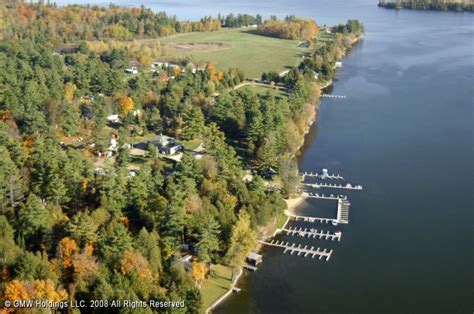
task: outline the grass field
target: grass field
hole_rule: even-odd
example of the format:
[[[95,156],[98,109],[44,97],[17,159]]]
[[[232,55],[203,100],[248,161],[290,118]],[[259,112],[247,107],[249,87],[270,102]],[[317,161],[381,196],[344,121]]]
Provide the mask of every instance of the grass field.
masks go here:
[[[203,308],[206,309],[215,301],[229,290],[232,282],[232,271],[229,267],[222,265],[212,265],[212,273],[210,277],[204,281],[201,289],[203,300]]]
[[[160,41],[167,46],[167,55],[170,57],[191,56],[196,61],[211,61],[217,68],[226,70],[230,67],[237,67],[244,71],[246,77],[259,78],[263,72],[272,71],[280,72],[284,70],[289,66],[294,66],[298,64],[298,61],[307,50],[309,49],[298,47],[298,41],[292,40],[285,40],[261,36],[250,33],[249,30],[237,29],[215,32],[193,33],[181,34],[164,38]]]

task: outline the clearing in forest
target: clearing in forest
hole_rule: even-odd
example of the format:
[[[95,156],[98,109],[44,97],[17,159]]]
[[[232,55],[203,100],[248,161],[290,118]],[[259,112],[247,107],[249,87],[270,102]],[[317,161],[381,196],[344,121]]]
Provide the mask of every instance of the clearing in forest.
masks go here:
[[[215,32],[202,32],[179,34],[161,39],[162,44],[166,45],[168,57],[174,57],[191,56],[194,61],[208,61],[213,63],[217,68],[225,70],[231,67],[242,69],[247,77],[255,78],[259,78],[263,72],[274,71],[279,72],[283,71],[289,67],[293,67],[298,64],[304,53],[309,50],[298,46],[299,41],[295,40],[286,40],[262,36],[254,34],[248,29],[234,29]]]

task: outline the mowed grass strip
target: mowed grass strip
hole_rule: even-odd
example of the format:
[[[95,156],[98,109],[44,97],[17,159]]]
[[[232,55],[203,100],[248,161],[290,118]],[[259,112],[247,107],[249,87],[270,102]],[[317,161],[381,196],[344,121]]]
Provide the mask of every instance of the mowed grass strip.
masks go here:
[[[304,53],[309,50],[306,48],[298,47],[298,41],[294,40],[285,40],[257,35],[248,30],[242,29],[235,29],[216,32],[193,33],[181,34],[164,38],[160,41],[167,45],[168,57],[192,56],[193,60],[198,61],[208,61],[213,63],[217,68],[226,70],[231,67],[242,69],[247,77],[255,78],[259,78],[263,72],[273,71],[280,72],[290,67],[297,65]]]
[[[201,290],[203,299],[203,308],[206,309],[214,302],[220,297],[228,291],[231,286],[232,282],[232,272],[231,268],[223,265],[212,265],[212,271],[211,276],[203,282]]]

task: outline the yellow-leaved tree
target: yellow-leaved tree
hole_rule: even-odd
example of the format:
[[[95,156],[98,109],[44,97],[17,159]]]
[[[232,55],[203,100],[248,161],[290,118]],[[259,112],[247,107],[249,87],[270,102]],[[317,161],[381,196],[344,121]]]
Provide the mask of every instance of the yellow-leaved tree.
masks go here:
[[[227,264],[232,267],[233,271],[232,277],[234,276],[236,271],[243,266],[246,258],[249,254],[254,246],[256,241],[256,232],[251,227],[250,216],[245,210],[241,210],[239,214],[238,219],[236,223],[233,227],[230,241],[230,245],[225,257]]]
[[[208,272],[208,269],[205,263],[201,262],[195,262],[192,264],[191,271],[191,275],[192,277],[195,281],[198,286],[201,287],[202,283],[206,276]]]
[[[70,103],[73,101],[74,97],[74,95],[77,89],[76,85],[70,82],[68,82],[65,84],[63,96],[68,103]]]
[[[133,99],[125,95],[119,97],[118,101],[119,111],[120,116],[124,117],[134,109],[134,104]]]

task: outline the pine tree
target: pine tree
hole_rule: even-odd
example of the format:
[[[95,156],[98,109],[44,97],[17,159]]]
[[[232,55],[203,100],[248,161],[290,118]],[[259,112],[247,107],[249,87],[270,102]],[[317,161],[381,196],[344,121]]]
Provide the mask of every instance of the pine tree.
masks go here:
[[[202,222],[199,226],[199,233],[197,246],[198,250],[198,255],[200,259],[206,262],[211,262],[211,254],[219,250],[219,240],[220,228],[219,224],[211,215],[207,215],[206,220]]]

